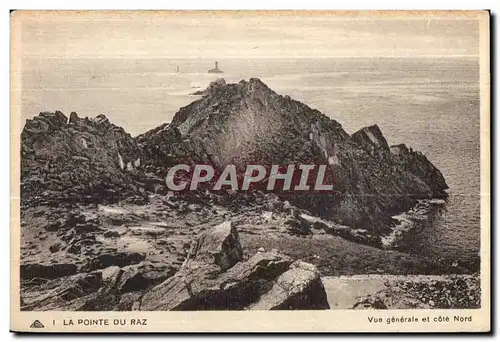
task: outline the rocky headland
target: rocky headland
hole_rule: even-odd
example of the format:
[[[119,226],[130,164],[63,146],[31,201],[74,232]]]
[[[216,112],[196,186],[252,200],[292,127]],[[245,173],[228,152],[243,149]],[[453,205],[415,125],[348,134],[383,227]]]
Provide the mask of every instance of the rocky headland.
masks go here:
[[[21,137],[21,306],[25,310],[133,310],[286,309],[325,309],[330,308],[321,277],[358,274],[435,274],[468,272],[465,266],[429,258],[417,258],[401,252],[381,248],[383,238],[392,233],[395,215],[409,210],[421,200],[445,197],[447,186],[442,174],[423,154],[403,145],[390,146],[377,126],[366,127],[350,135],[334,120],[302,103],[276,93],[257,79],[231,84],[220,79],[198,94],[202,97],[178,111],[172,121],[135,137],[113,124],[102,114],[93,119],[46,112],[26,121]],[[164,183],[170,166],[181,164],[211,164],[217,172],[232,163],[240,170],[250,163],[264,165],[311,164],[328,166],[325,179],[334,186],[333,191],[322,192],[308,191],[209,191],[208,186],[194,191],[171,192]]]

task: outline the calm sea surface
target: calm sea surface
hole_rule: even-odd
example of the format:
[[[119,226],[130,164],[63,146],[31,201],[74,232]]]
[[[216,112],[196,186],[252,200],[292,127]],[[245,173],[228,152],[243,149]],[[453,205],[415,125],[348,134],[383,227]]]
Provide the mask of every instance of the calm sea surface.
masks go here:
[[[327,58],[323,59],[219,59],[219,65],[225,74],[215,75],[206,73],[213,65],[213,60],[195,59],[180,60],[164,59],[23,59],[22,77],[23,85],[21,110],[24,118],[31,117],[42,111],[62,110],[66,115],[75,110],[81,116],[95,116],[103,112],[114,123],[123,127],[134,136],[170,120],[178,109],[197,99],[187,94],[221,76],[231,83],[256,76],[277,92],[303,102],[340,122],[349,134],[367,125],[378,124],[390,144],[404,143],[424,153],[442,172],[450,188],[448,201],[429,223],[412,233],[410,241],[399,247],[413,254],[436,256],[452,262],[468,262],[477,258],[480,243],[479,206],[480,187],[479,110],[479,79],[478,58],[421,58],[417,59],[375,58]],[[175,73],[178,65],[181,73]]]

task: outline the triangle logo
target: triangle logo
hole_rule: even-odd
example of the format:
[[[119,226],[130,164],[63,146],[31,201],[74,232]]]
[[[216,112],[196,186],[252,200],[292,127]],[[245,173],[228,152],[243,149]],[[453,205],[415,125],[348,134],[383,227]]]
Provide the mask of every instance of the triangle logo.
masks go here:
[[[39,320],[35,320],[30,326],[30,328],[44,328],[44,326]]]

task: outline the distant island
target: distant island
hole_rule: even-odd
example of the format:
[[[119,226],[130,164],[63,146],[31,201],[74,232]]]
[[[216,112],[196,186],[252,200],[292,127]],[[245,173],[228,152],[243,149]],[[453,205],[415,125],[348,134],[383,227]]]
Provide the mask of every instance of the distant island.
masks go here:
[[[215,61],[215,68],[213,69],[208,70],[208,73],[223,73],[223,71],[218,68],[218,63],[219,62]]]

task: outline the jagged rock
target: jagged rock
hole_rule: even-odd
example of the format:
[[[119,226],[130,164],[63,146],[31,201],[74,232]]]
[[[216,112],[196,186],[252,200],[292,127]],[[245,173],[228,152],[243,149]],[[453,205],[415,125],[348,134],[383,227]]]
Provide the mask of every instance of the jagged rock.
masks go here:
[[[241,250],[236,230],[229,222],[225,222],[202,235],[196,242],[191,252],[179,271],[174,275],[145,293],[137,303],[139,310],[214,310],[245,309],[255,302],[268,291],[272,289],[276,279],[286,273],[292,263],[291,257],[275,252],[259,252],[247,261],[241,261],[241,257],[237,257]],[[289,301],[291,306],[306,308],[307,304],[298,299],[307,297],[312,305],[316,308],[325,308],[322,295],[316,296],[315,292],[308,292],[309,288],[316,292],[319,288],[318,281],[322,288],[318,273],[313,272],[308,269],[304,272],[302,264],[297,264],[298,272],[290,268],[291,273],[285,276],[284,280],[291,282],[300,281],[293,276],[303,277],[302,273],[308,272],[314,275],[305,282],[307,286],[303,287],[297,286],[301,291],[296,290],[292,291],[293,297]]]
[[[140,292],[127,292],[129,293],[124,293],[121,297],[117,307],[116,306],[116,310],[121,311],[134,311],[138,309],[137,306],[138,301],[142,295],[142,293]]]
[[[151,264],[146,262],[139,263],[141,264],[127,266],[122,269],[123,272],[120,277],[117,286],[119,292],[122,293],[145,290],[146,289],[157,284],[174,275],[176,271],[172,266],[162,266],[156,267]]]
[[[80,234],[83,233],[94,233],[98,231],[99,231],[103,230],[96,225],[97,224],[92,223],[88,222],[90,223],[76,224],[75,229],[76,232]]]
[[[388,155],[390,152],[389,146],[379,127],[376,125],[372,125],[374,126],[365,127],[351,135],[352,140],[357,143],[365,149],[372,150],[372,154],[376,151],[380,151]]]
[[[87,219],[85,215],[81,213],[77,212],[70,212],[66,218],[66,219],[63,220],[63,224],[64,226],[73,227],[81,223],[86,223]]]
[[[77,124],[80,119],[78,116],[79,115],[75,112],[71,112],[70,114],[70,118],[69,119],[68,124]]]
[[[392,214],[409,208],[417,199],[442,195],[447,186],[443,176],[425,156],[403,145],[389,147],[378,125],[367,127],[349,136],[339,123],[297,101],[278,95],[257,78],[235,84],[226,84],[224,80],[212,84],[202,98],[180,109],[170,124],[165,124],[134,138],[101,114],[94,119],[82,118],[72,111],[69,120],[62,112],[44,113],[27,121],[21,136],[21,197],[23,204],[59,206],[69,202],[92,202],[122,200],[125,204],[147,205],[150,193],[169,195],[162,201],[169,211],[161,219],[168,220],[176,215],[207,216],[227,219],[237,212],[256,210],[259,218],[263,209],[273,212],[270,221],[285,222],[292,234],[303,236],[311,233],[311,228],[360,240],[385,230]],[[309,264],[298,262],[292,265],[292,258],[273,250],[267,253],[263,247],[248,260],[244,260],[238,232],[230,222],[226,222],[199,236],[186,254],[187,243],[182,240],[170,245],[170,241],[141,236],[148,243],[165,246],[165,251],[174,250],[177,255],[169,255],[167,259],[181,269],[150,264],[143,254],[117,251],[106,245],[121,233],[101,230],[106,224],[140,226],[148,217],[120,214],[100,221],[82,214],[76,206],[68,207],[69,214],[44,214],[45,206],[37,214],[37,227],[46,230],[35,237],[42,240],[56,235],[62,241],[48,247],[55,260],[68,251],[71,259],[83,264],[76,275],[76,264],[41,265],[37,264],[22,265],[20,271],[23,285],[23,308],[72,310],[85,309],[195,310],[258,309],[315,309],[327,307],[324,290],[316,270]],[[250,160],[265,164],[313,164],[328,165],[325,183],[335,184],[332,192],[286,192],[209,193],[192,191],[171,195],[164,185],[167,168],[177,163],[211,163],[217,170],[227,164],[243,165]],[[452,285],[463,295],[454,304],[460,306],[469,299],[479,305],[479,297],[457,281]],[[422,300],[441,308],[447,304],[439,301],[432,291],[410,284],[409,288],[416,293],[426,292]],[[305,212],[338,222],[330,226],[321,221],[306,220],[300,215]],[[182,236],[193,233],[198,227],[186,221],[186,230],[177,233]],[[223,209],[208,212],[206,203],[223,205]],[[103,296],[109,304],[109,308],[98,307]],[[37,248],[34,244],[26,244],[27,254]],[[66,299],[43,297],[49,292]],[[366,228],[369,232],[353,229],[344,225]],[[81,289],[88,280],[90,289]],[[43,252],[53,240],[48,238]],[[153,235],[164,230],[155,228]],[[100,242],[102,235],[110,239]],[[223,217],[216,211],[226,211]]]
[[[387,306],[382,298],[375,296],[374,298],[370,297],[360,301],[356,303],[352,306],[352,309],[374,309],[379,310],[388,309]],[[428,308],[428,307],[420,305],[423,303],[414,303],[414,305],[410,305],[406,307],[411,308]]]
[[[312,223],[313,228],[318,230],[322,230],[326,232],[327,233],[333,234],[334,230],[335,229],[331,226],[320,220],[317,220]]]
[[[43,227],[46,231],[52,232],[57,231],[62,227],[63,227],[62,220],[57,220],[59,221],[51,222],[47,224]]]
[[[20,274],[21,280],[27,280],[35,278],[54,279],[63,277],[77,273],[77,265],[72,264],[63,263],[65,264],[51,264],[47,265],[39,264],[22,264],[20,267]]]
[[[100,114],[96,116],[93,121],[98,124],[103,125],[110,125],[109,119],[103,114]]]
[[[279,276],[271,290],[263,295],[256,304],[252,305],[249,309],[256,310],[298,310],[302,309],[306,310],[317,309],[330,309],[324,287],[321,281],[319,272],[315,266],[301,261],[293,262],[288,271]]]
[[[68,253],[77,254],[92,254],[92,252],[97,246],[102,245],[102,242],[96,239],[96,235],[91,232],[77,232],[73,227],[67,234],[60,236],[61,240],[68,242],[65,249]]]
[[[120,233],[116,231],[112,230],[106,230],[108,231],[104,232],[103,236],[107,238],[113,238],[120,237]]]
[[[437,197],[445,195],[444,190],[448,188],[448,187],[442,174],[421,152],[416,152],[408,148],[405,144],[391,146],[390,149],[393,157],[393,161],[398,164],[402,168],[425,183],[430,188],[432,196],[436,196]]]

